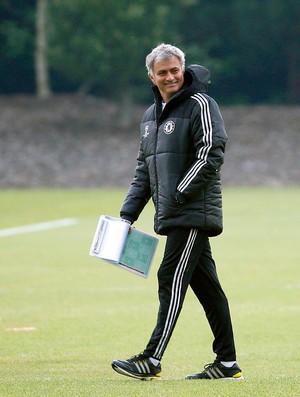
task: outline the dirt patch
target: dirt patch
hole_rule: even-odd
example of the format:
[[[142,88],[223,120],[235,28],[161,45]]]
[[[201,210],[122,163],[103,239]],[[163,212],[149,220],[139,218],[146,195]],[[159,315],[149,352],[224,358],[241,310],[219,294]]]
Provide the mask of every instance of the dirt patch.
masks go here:
[[[97,98],[76,96],[58,96],[46,101],[40,101],[33,97],[0,97],[1,114],[0,129],[0,188],[43,187],[91,187],[128,186],[132,178],[139,141],[138,125],[145,107],[135,106],[130,125],[126,128],[118,123],[119,113],[118,105]],[[272,106],[240,106],[236,107],[221,107],[229,137],[225,163],[223,167],[223,184],[227,186],[252,186],[256,185],[279,186],[298,185],[300,181],[300,107]]]

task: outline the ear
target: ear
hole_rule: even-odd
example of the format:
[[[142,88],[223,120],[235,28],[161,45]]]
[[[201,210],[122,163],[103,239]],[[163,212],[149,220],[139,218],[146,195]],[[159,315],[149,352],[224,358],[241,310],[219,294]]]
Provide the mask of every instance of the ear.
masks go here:
[[[156,85],[156,83],[154,77],[150,74],[152,73],[148,73],[148,76],[150,80],[151,80],[154,85]]]

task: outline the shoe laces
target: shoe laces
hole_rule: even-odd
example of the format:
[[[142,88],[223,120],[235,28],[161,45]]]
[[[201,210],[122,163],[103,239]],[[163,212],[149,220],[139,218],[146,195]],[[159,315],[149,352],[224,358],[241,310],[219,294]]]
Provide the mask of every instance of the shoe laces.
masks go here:
[[[132,356],[132,357],[127,360],[129,362],[135,362],[139,361],[148,360],[146,359],[150,358],[143,353],[140,353],[140,354]]]
[[[205,370],[211,369],[217,366],[218,363],[219,365],[219,362],[218,361],[214,361],[213,363],[206,364],[204,367]]]

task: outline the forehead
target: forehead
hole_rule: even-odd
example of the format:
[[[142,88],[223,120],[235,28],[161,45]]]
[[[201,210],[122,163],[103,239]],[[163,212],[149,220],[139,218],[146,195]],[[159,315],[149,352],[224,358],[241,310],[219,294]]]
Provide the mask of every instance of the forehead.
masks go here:
[[[174,68],[178,68],[181,69],[181,64],[179,58],[176,56],[171,56],[171,57],[166,59],[155,61],[153,65],[153,69],[154,73],[158,73],[157,72],[170,70]]]

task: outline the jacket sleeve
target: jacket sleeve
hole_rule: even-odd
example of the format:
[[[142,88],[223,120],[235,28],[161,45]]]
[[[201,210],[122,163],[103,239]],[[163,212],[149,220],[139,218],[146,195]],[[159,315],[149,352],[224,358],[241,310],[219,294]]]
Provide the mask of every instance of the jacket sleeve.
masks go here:
[[[128,220],[132,223],[137,220],[140,214],[145,206],[149,200],[151,196],[149,177],[148,168],[144,158],[143,152],[140,145],[134,177],[131,184],[130,188],[124,201],[121,208],[120,213],[121,218]]]
[[[206,184],[220,172],[220,168],[224,160],[225,145],[227,140],[227,135],[225,129],[223,120],[217,103],[211,98],[206,95],[198,94],[193,98],[197,101],[193,110],[191,122],[192,122],[192,137],[195,149],[195,159],[184,175],[177,188],[177,194],[181,195],[182,202],[192,197],[194,193],[204,188]]]

